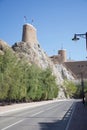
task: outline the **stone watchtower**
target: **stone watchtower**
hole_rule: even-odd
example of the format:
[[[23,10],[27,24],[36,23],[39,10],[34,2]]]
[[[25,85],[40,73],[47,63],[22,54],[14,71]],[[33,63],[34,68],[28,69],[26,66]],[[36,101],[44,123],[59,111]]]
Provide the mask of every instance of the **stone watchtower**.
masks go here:
[[[29,44],[35,45],[33,44],[37,43],[37,41],[36,30],[34,26],[30,24],[24,24],[23,27],[22,40],[24,42],[29,42]]]
[[[59,59],[61,64],[62,63],[63,63],[67,61],[66,54],[66,50],[62,49],[64,50],[59,50],[58,53]]]
[[[50,57],[51,59],[54,63],[55,64],[62,64],[67,61],[66,50],[63,49],[58,51],[58,55],[55,55]]]

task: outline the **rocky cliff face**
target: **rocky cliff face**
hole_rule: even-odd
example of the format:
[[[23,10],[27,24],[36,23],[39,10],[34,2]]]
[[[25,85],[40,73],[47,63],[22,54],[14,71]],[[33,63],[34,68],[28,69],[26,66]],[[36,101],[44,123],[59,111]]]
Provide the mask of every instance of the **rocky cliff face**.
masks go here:
[[[18,42],[20,43],[15,43],[12,47],[14,51],[18,54],[21,59],[23,58],[24,59],[28,61],[29,61],[32,65],[33,63],[37,65],[41,68],[44,69],[48,67],[52,68],[53,72],[53,74],[57,75],[58,79],[58,82],[62,83],[60,82],[62,82],[62,78],[59,71],[58,72],[58,68],[57,70],[53,63],[47,55],[43,50],[44,49],[41,49],[40,45],[38,43],[33,45],[32,47],[31,44],[27,42]]]

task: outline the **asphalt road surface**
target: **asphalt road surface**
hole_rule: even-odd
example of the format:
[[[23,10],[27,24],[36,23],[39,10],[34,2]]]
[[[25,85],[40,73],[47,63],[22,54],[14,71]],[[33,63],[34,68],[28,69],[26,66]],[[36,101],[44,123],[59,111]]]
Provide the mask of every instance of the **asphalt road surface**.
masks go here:
[[[74,111],[75,101],[73,100],[67,100],[63,101],[58,101],[54,102],[39,106],[33,108],[23,109],[25,110],[16,111],[8,113],[3,113],[5,114],[0,115],[0,130],[68,130],[68,126],[69,126],[70,119],[72,115],[73,109]]]

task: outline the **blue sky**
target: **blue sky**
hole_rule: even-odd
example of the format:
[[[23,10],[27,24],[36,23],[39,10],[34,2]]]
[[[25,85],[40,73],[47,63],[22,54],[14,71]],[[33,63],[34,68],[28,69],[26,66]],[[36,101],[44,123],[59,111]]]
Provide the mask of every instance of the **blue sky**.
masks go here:
[[[32,19],[34,20],[33,24],[37,30],[37,36],[41,47],[49,56],[57,54],[58,50],[62,48],[67,50],[67,56],[68,60],[70,58],[74,60],[87,60],[86,58],[87,54],[86,49],[86,40],[81,38],[80,40],[76,42],[72,41],[72,39],[75,33],[86,33],[87,29],[87,0],[0,0],[0,39],[4,40],[5,41],[11,46],[16,42],[17,42],[21,41],[22,37],[22,27],[25,22],[24,20],[24,16],[28,17],[27,18],[27,23],[31,23]]]

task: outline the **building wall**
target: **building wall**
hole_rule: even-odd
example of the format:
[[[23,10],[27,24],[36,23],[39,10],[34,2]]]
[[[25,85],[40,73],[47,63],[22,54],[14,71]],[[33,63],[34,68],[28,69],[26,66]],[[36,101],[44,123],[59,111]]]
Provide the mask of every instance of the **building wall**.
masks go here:
[[[86,79],[87,77],[87,61],[75,61],[71,62],[66,62],[64,63],[68,70],[69,69],[78,77],[76,78],[81,78],[81,74],[84,76],[82,77]]]

